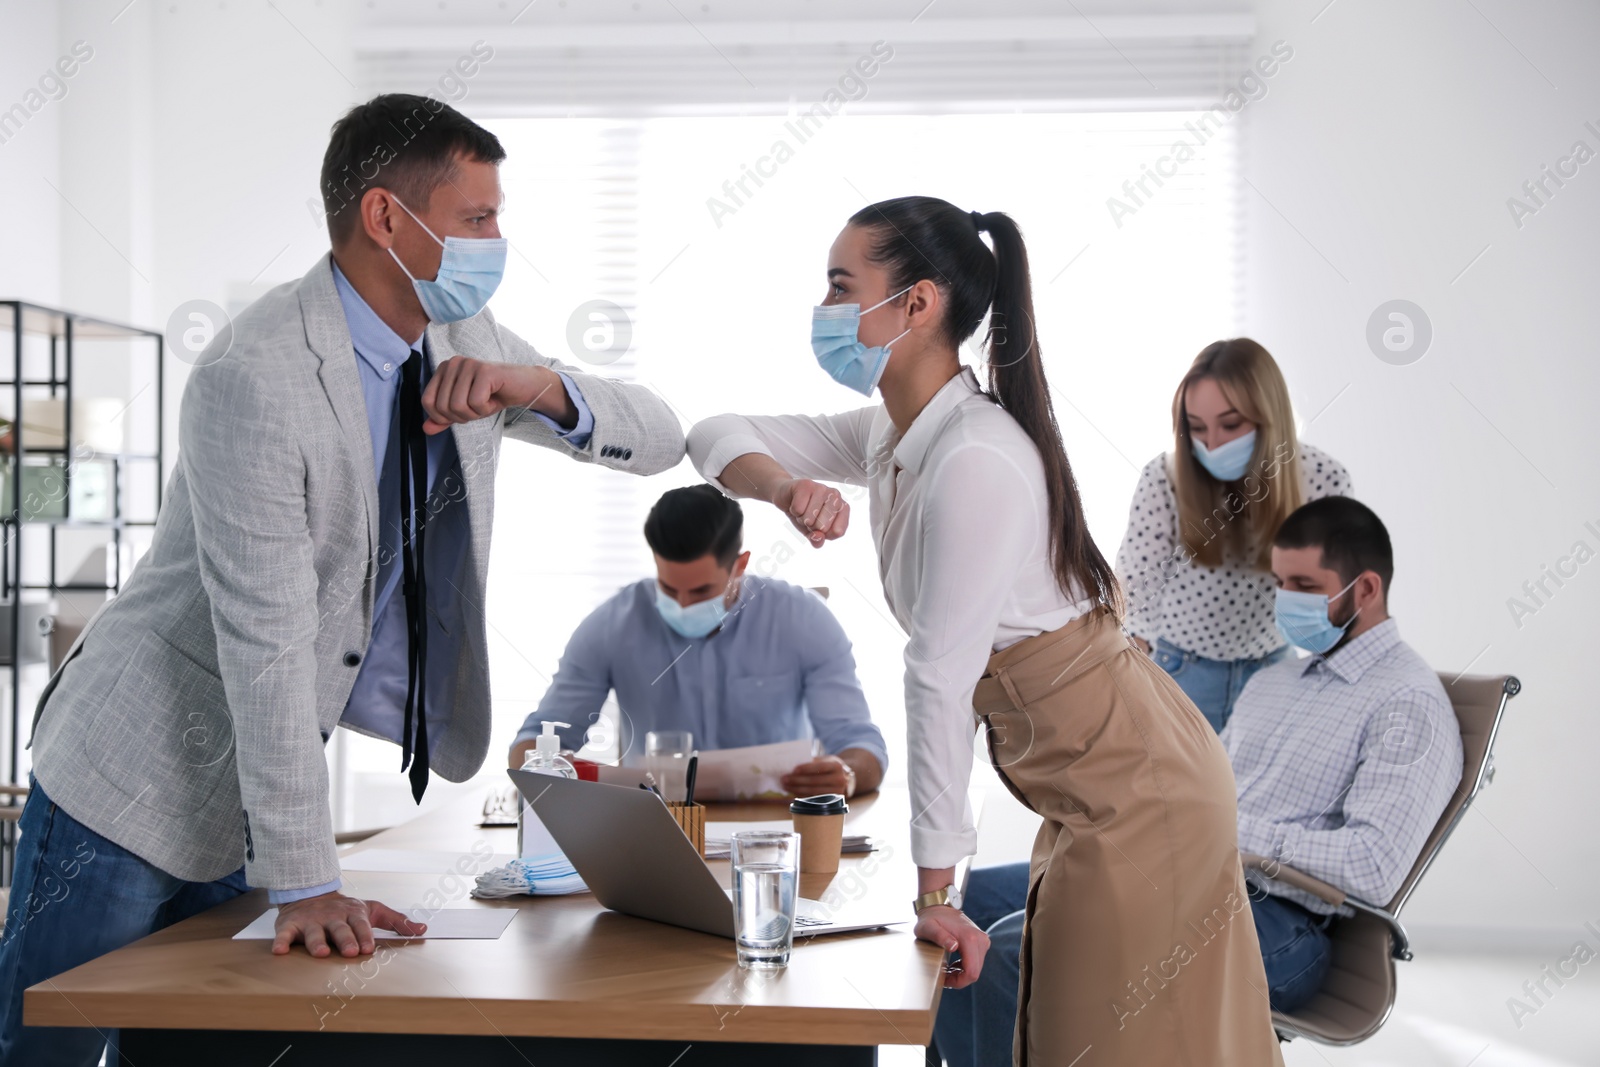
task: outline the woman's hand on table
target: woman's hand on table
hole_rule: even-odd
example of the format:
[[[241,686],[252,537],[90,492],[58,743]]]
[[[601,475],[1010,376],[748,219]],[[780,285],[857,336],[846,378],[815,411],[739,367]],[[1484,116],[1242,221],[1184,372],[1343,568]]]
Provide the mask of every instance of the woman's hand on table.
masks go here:
[[[950,953],[960,955],[959,963],[952,963],[947,969],[944,982],[945,987],[955,989],[963,988],[978,980],[990,941],[986,933],[975,925],[964,913],[948,905],[933,905],[922,909],[917,916],[915,931],[917,937],[935,944]]]

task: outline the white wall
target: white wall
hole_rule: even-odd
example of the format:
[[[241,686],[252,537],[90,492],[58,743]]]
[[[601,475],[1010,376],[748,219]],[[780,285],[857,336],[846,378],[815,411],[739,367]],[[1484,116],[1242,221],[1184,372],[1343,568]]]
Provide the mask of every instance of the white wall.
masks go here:
[[[59,297],[60,267],[60,199],[49,183],[59,185],[61,100],[52,100],[39,88],[39,79],[53,68],[60,53],[55,6],[30,3],[20,0],[0,1],[0,110],[7,111],[20,104],[27,116],[7,121],[0,134],[0,204],[7,206],[0,230],[0,298],[18,298],[53,305]],[[68,82],[67,97],[74,89]]]
[[[1593,408],[1600,382],[1593,341],[1599,324],[1594,236],[1600,226],[1600,162],[1589,163],[1518,229],[1505,203],[1524,182],[1568,153],[1577,139],[1600,151],[1600,82],[1590,48],[1600,36],[1600,9],[1587,3],[1524,5],[1501,0],[1389,3],[1341,0],[1318,15],[1326,0],[1265,0],[1257,5],[1258,41],[1287,40],[1296,56],[1248,113],[1246,160],[1248,239],[1245,323],[1285,366],[1299,409],[1309,419],[1332,400],[1305,435],[1350,466],[1358,495],[1387,521],[1398,552],[1392,609],[1406,638],[1441,671],[1514,672],[1524,683],[1499,743],[1498,775],[1415,897],[1408,919],[1426,936],[1442,937],[1475,926],[1480,940],[1514,928],[1569,947],[1584,921],[1600,917],[1600,840],[1592,823],[1600,804],[1600,730],[1591,659],[1600,629],[1600,563],[1589,563],[1518,626],[1506,602],[1580,540],[1600,552],[1600,490]],[[1420,304],[1434,325],[1433,345],[1419,362],[1397,367],[1376,359],[1363,337],[1370,312],[1394,297]]]
[[[154,110],[152,143],[154,172],[153,215],[158,235],[154,257],[154,319],[162,327],[170,310],[188,299],[206,299],[234,312],[276,284],[300,278],[329,247],[325,227],[305,206],[318,195],[318,175],[331,124],[358,99],[349,47],[355,4],[272,4],[142,5],[155,21],[152,59]],[[169,426],[173,426],[188,366],[171,360],[167,392]]]

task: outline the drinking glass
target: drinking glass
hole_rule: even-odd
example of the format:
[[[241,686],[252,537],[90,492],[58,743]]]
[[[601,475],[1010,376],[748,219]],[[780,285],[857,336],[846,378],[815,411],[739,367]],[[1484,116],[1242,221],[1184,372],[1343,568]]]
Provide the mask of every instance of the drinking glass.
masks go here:
[[[774,970],[787,966],[792,949],[797,899],[798,869],[801,844],[799,835],[791,831],[741,831],[732,835],[730,857],[733,873],[733,903],[738,964],[745,969]]]
[[[659,793],[666,802],[681,802],[685,800],[688,759],[693,752],[693,737],[689,731],[651,731],[646,734],[646,767],[654,777]]]

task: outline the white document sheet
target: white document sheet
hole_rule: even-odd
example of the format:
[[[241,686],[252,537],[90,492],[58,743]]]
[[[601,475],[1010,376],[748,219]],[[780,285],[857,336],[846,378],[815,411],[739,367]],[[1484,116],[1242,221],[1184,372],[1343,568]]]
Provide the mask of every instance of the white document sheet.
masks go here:
[[[814,758],[818,744],[813,738],[740,748],[699,751],[696,792],[697,802],[781,799],[787,796],[780,780],[796,766]],[[629,755],[621,766],[601,765],[599,782],[633,787],[644,781],[646,769],[644,755]]]
[[[458,864],[465,855],[472,860],[472,873],[502,866],[514,858],[511,854],[494,854],[485,859],[474,853],[373,848],[340,856],[341,868],[346,871],[440,874],[458,870]]]
[[[516,908],[483,908],[441,909],[430,913],[425,909],[410,909],[407,913],[414,921],[425,922],[429,930],[420,937],[402,936],[381,928],[375,928],[374,933],[378,938],[403,940],[432,939],[498,939],[517,913]],[[271,940],[274,936],[278,908],[270,908],[234,936],[234,940]]]

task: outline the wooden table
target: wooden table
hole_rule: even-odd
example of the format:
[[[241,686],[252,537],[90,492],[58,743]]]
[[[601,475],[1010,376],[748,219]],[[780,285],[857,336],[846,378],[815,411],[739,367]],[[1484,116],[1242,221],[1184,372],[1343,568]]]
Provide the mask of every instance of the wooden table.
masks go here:
[[[26,990],[24,1019],[29,1025],[122,1028],[122,1061],[135,1067],[234,1064],[286,1067],[324,1063],[487,1067],[638,1062],[680,1067],[713,1064],[873,1063],[877,1044],[928,1044],[940,996],[943,952],[913,938],[910,926],[797,941],[789,968],[769,976],[739,969],[730,940],[606,911],[589,894],[479,902],[466,895],[487,854],[515,852],[515,830],[477,828],[482,799],[466,798],[364,841],[356,847],[451,852],[460,858],[435,874],[345,872],[345,892],[400,907],[512,908],[519,913],[498,940],[383,941],[373,957],[313,959],[297,946],[291,955],[273,958],[267,941],[234,941],[232,936],[268,906],[259,889]],[[829,890],[889,904],[889,914],[909,913],[916,882],[908,844],[909,805],[903,790],[852,799],[848,832],[873,834],[885,843],[876,853],[844,857],[838,875],[803,878],[801,895],[820,898]],[[708,821],[785,819],[782,804],[710,805]],[[727,885],[728,864],[714,860],[711,865]]]

